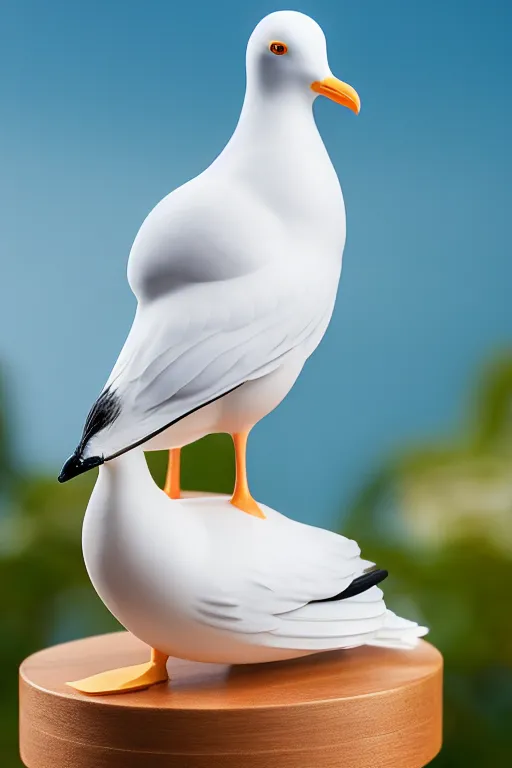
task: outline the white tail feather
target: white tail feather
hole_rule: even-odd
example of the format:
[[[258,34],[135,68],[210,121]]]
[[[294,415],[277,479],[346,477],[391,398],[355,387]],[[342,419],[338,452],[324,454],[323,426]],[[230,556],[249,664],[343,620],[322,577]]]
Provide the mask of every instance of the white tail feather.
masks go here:
[[[428,633],[428,628],[421,626],[414,622],[398,617],[392,611],[387,610],[384,624],[375,634],[372,639],[367,641],[367,645],[399,649],[409,649],[414,648],[417,644],[419,639]]]

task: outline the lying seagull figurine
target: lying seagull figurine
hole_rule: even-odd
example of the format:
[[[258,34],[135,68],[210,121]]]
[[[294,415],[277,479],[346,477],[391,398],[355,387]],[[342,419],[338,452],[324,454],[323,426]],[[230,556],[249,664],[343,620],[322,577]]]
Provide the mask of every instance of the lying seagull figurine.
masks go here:
[[[142,689],[167,680],[166,660],[170,656],[205,662],[240,664],[285,660],[334,649],[344,649],[365,645],[411,649],[428,630],[387,611],[378,585],[388,574],[362,559],[356,542],[328,531],[296,522],[265,506],[266,521],[238,513],[224,496],[171,499],[153,482],[142,449],[135,449],[100,466],[99,476],[85,515],[83,535],[84,557],[91,582],[108,608],[126,628],[152,648],[151,660],[145,664],[104,672],[68,685],[85,694],[120,693]]]
[[[266,16],[256,27],[248,41],[246,61],[247,81],[245,98],[237,127],[227,146],[208,169],[164,198],[147,217],[135,240],[129,257],[128,279],[139,304],[131,330],[106,386],[89,413],[80,443],[61,471],[61,483],[143,444],[145,450],[170,449],[171,457],[166,489],[171,498],[179,498],[179,449],[209,433],[226,432],[234,437],[237,476],[231,504],[253,516],[265,515],[250,493],[246,473],[246,446],[249,430],[280,403],[292,387],[306,361],[322,339],[331,318],[339,280],[345,239],[345,212],[341,188],[313,117],[313,102],[320,93],[358,113],[361,105],[355,89],[331,75],[324,34],[316,22],[301,13],[284,11]]]

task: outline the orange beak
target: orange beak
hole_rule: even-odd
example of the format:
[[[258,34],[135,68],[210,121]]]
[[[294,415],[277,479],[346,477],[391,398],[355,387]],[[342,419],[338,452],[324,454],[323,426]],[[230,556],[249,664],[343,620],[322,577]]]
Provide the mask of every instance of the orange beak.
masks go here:
[[[360,110],[360,99],[354,88],[338,79],[334,77],[328,77],[321,81],[316,81],[311,84],[311,89],[316,92],[350,109],[357,115]]]

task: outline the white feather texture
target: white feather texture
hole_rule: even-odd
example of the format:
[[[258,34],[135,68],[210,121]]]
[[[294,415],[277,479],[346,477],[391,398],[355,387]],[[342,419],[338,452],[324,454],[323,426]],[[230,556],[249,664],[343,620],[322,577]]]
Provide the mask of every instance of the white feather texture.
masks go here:
[[[340,600],[314,603],[341,593],[372,564],[361,558],[358,543],[328,531],[298,523],[263,505],[265,521],[240,512],[224,497],[205,497],[171,500],[153,482],[142,451],[136,449],[102,466],[84,521],[83,548],[88,573],[100,597],[122,624],[145,643],[170,655],[200,661],[232,663],[251,663],[290,658],[321,651],[370,644],[394,647],[412,647],[427,630],[387,612],[381,589],[375,586],[358,595]]]

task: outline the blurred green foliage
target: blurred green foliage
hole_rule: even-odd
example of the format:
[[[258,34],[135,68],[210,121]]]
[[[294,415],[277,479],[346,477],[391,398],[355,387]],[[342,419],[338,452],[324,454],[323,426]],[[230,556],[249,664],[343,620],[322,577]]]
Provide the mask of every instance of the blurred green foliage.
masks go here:
[[[432,764],[437,768],[504,768],[512,765],[512,360],[507,357],[490,366],[476,390],[467,420],[451,443],[411,448],[391,459],[361,492],[344,526],[344,533],[363,543],[365,555],[391,571],[385,586],[386,601],[396,612],[421,621],[431,628],[429,638],[443,653],[445,660],[445,682],[444,749]]]
[[[367,556],[391,570],[385,586],[387,603],[398,613],[417,618],[432,628],[430,638],[442,651],[446,660],[445,709],[445,746],[433,764],[438,768],[504,768],[512,764],[512,618],[510,592],[512,567],[512,363],[508,358],[491,367],[476,394],[467,426],[453,443],[413,448],[389,460],[360,494],[345,520],[342,532],[359,540]],[[61,487],[54,478],[18,470],[5,400],[0,391],[0,653],[4,671],[0,695],[0,755],[2,768],[19,768],[17,741],[17,669],[23,657],[49,644],[119,627],[92,590],[83,565],[80,543],[82,517],[96,477],[90,472]],[[184,449],[181,476],[184,488],[230,492],[234,479],[233,453],[230,438],[217,434]],[[166,452],[147,455],[155,480],[163,485],[167,459]]]
[[[91,634],[112,631],[120,627],[97,597],[87,576],[81,553],[81,528],[84,512],[95,481],[95,472],[87,473],[64,485],[58,485],[56,477],[20,472],[12,450],[12,441],[8,423],[8,410],[0,393],[0,655],[3,669],[2,683],[0,687],[0,767],[5,768],[19,768],[17,722],[17,671],[20,663],[28,655],[50,644]],[[232,490],[234,479],[234,461],[231,440],[227,435],[214,435],[185,448],[182,459],[182,484],[185,489],[209,490],[228,493]],[[147,454],[152,473],[159,484],[163,485],[167,463],[167,452]]]

